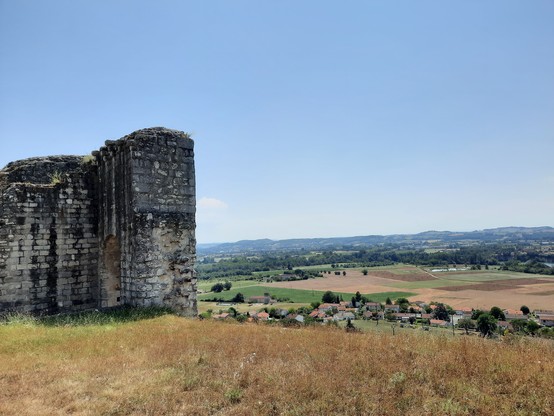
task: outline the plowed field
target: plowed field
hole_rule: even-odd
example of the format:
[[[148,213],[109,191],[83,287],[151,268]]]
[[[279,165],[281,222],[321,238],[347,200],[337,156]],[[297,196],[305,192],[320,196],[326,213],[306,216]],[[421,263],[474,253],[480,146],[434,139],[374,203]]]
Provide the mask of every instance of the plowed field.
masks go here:
[[[523,304],[532,309],[554,309],[554,278],[520,273],[489,271],[429,273],[417,268],[408,266],[401,268],[370,270],[366,277],[358,270],[346,269],[346,276],[327,275],[323,278],[296,281],[272,283],[266,285],[295,289],[345,292],[354,293],[359,290],[362,294],[386,292],[393,290],[405,290],[418,294],[408,299],[415,300],[444,302],[454,307],[468,307],[489,309],[492,305],[504,308],[519,309]]]

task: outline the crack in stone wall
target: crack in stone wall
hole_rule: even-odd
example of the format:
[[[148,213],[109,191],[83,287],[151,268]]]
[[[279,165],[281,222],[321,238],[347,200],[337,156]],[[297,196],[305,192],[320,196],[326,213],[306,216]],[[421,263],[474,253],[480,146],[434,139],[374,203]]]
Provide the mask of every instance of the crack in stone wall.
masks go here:
[[[137,131],[116,141],[107,141],[101,149],[92,153],[93,157],[61,156],[29,159],[8,164],[0,173],[0,311],[17,311],[48,314],[124,305],[143,306],[168,306],[184,316],[197,315],[195,264],[195,190],[194,143],[184,132],[161,128],[151,128]]]

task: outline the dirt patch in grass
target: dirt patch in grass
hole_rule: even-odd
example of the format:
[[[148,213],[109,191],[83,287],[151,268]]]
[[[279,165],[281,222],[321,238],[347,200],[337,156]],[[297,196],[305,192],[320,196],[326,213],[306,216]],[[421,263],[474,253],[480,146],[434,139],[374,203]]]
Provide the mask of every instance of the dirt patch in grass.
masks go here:
[[[436,279],[428,274],[420,273],[396,274],[391,272],[385,271],[374,271],[369,273],[369,275],[382,278],[407,282],[425,281],[432,280]]]
[[[529,295],[542,296],[549,296],[554,295],[554,290],[548,290],[548,291],[530,292]]]
[[[391,281],[393,280],[376,276],[372,273],[365,276],[358,270],[347,270],[346,276],[331,275],[327,274],[322,278],[295,281],[279,282],[264,285],[272,288],[272,286],[294,289],[328,291],[355,293],[359,290],[362,294],[367,293],[374,293],[391,291]]]
[[[526,278],[521,279],[497,280],[498,281],[487,282],[469,285],[455,286],[448,286],[436,288],[438,290],[451,291],[474,290],[489,291],[508,290],[519,287],[523,286],[541,284],[549,284],[554,282],[542,279]]]
[[[539,284],[554,284],[554,280],[550,279],[550,280],[545,279],[533,278],[520,278],[522,279],[518,279],[502,280],[496,281],[496,283],[504,283],[508,284],[513,283],[518,286],[532,285]]]

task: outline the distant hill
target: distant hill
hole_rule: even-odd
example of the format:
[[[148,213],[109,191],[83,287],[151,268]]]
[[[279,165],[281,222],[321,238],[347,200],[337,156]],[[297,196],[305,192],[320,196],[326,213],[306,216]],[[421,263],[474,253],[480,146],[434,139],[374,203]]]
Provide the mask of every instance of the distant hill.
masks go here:
[[[341,248],[361,248],[381,244],[403,244],[411,247],[418,246],[428,246],[446,244],[480,242],[521,242],[544,241],[554,242],[554,228],[549,226],[541,227],[505,227],[465,232],[441,231],[428,231],[416,234],[375,235],[348,237],[320,238],[308,238],[277,240],[266,239],[252,240],[244,240],[232,243],[210,244],[198,245],[198,253],[202,255],[217,254],[233,254],[278,251],[307,250],[327,250]]]

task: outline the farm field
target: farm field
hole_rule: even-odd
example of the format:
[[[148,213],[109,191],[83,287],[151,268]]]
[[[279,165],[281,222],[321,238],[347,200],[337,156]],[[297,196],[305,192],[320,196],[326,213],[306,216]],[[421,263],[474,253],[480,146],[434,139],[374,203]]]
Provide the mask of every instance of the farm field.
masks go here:
[[[327,289],[323,290],[296,288],[292,288],[265,283],[258,283],[251,280],[250,285],[242,285],[241,280],[235,289],[234,285],[235,281],[231,290],[218,293],[211,292],[198,295],[198,300],[210,299],[216,297],[220,297],[226,300],[230,300],[239,292],[244,295],[245,300],[252,296],[262,296],[266,293],[270,293],[275,299],[288,299],[283,302],[292,302],[296,304],[309,304],[316,301],[321,301],[322,296]],[[414,293],[405,291],[389,290],[389,291],[378,293],[373,293],[369,296],[373,301],[384,302],[388,296],[392,299],[414,295]],[[352,291],[336,291],[336,293],[343,296],[344,300],[350,300],[357,290]],[[320,279],[309,279],[313,281],[322,282],[326,280],[324,277]]]
[[[362,294],[371,293],[384,293],[396,290],[414,292],[412,296],[406,296],[411,300],[434,301],[445,302],[454,307],[471,307],[488,309],[493,306],[516,309],[525,304],[532,309],[554,309],[554,278],[548,276],[491,270],[452,272],[439,272],[431,273],[425,269],[407,265],[396,265],[391,267],[370,268],[367,276],[362,275],[361,269],[346,269],[346,276],[327,275],[323,278],[297,281],[269,283],[265,286],[302,290],[312,290],[354,293],[359,290]]]
[[[252,280],[232,280],[232,288],[240,288],[259,285],[259,282]],[[210,291],[212,286],[217,282],[225,282],[225,278],[220,280],[199,281],[197,287],[204,292]]]

